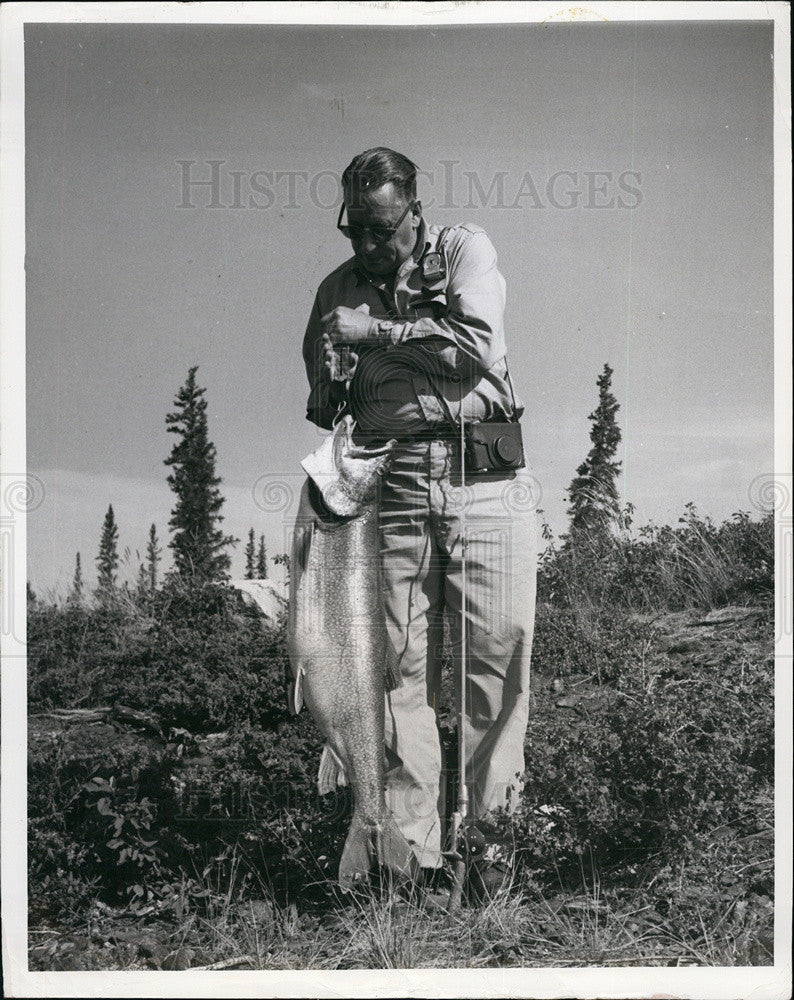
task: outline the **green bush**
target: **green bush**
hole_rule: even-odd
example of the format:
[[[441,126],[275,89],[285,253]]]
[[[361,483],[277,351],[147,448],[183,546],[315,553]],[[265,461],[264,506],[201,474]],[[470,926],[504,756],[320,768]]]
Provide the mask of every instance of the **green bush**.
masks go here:
[[[648,631],[646,626],[629,618],[624,611],[603,609],[597,614],[582,616],[571,609],[546,604],[538,606],[533,640],[532,671],[545,676],[566,677],[576,673],[596,677],[600,681],[615,680],[639,662]]]
[[[270,731],[247,723],[210,742],[212,748],[183,731],[173,731],[167,743],[136,734],[119,739],[110,726],[71,731],[31,739],[29,756],[29,873],[32,908],[49,919],[66,915],[84,897],[63,892],[66,882],[89,887],[92,894],[114,903],[145,900],[175,880],[196,878],[206,859],[218,856],[226,845],[234,844],[253,870],[278,896],[305,895],[321,881],[333,876],[352,812],[349,788],[320,799],[315,782],[322,740],[307,713]]]
[[[173,820],[176,804],[172,775],[177,760],[173,747],[165,746],[152,738],[118,734],[112,726],[99,726],[76,733],[30,734],[28,761],[28,802],[29,824],[28,854],[31,909],[50,918],[64,915],[80,903],[81,894],[66,887],[93,886],[93,894],[117,902],[117,897],[136,885],[142,888],[160,879],[162,858],[173,852]]]
[[[316,789],[316,776],[323,739],[306,712],[272,730],[246,725],[230,734],[230,738],[214,751],[211,762],[188,761],[183,771],[185,814],[181,826],[185,836],[192,840],[218,838],[225,843],[233,841],[262,880],[278,895],[305,895],[308,888],[327,878],[333,877],[350,820],[352,799],[348,787],[321,798]]]
[[[31,709],[35,711],[56,708],[102,704],[106,697],[106,686],[108,679],[126,671],[129,664],[136,663],[141,670],[152,652],[152,644],[144,621],[138,612],[132,614],[122,603],[102,605],[94,608],[68,603],[63,606],[46,605],[38,601],[28,607],[28,698]]]

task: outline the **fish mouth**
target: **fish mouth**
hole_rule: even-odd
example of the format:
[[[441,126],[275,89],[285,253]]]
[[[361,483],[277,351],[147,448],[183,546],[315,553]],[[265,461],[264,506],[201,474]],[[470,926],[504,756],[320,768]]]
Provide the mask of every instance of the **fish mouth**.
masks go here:
[[[396,439],[391,439],[384,445],[379,447],[363,446],[358,446],[350,442],[347,452],[349,457],[357,459],[367,459],[376,458],[380,456],[390,456],[391,452],[396,444]]]
[[[343,454],[352,459],[369,460],[381,457],[385,459],[389,458],[397,442],[394,438],[390,439],[382,446],[355,445],[352,439],[355,428],[355,421],[349,414],[343,418],[341,433],[337,432],[334,444],[335,458],[337,462],[341,461]],[[385,471],[385,464],[380,471]]]
[[[386,473],[391,465],[392,453],[397,441],[393,439],[376,447],[354,445],[352,439],[355,423],[352,416],[347,413],[335,426],[332,433],[321,446],[301,463],[304,470],[318,488],[326,506],[337,517],[353,517],[358,515],[376,499],[378,491],[378,479]]]

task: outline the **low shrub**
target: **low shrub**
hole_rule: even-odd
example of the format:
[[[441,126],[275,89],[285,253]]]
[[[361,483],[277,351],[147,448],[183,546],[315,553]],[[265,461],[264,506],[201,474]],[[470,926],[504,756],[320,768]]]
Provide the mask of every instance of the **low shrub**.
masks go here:
[[[546,869],[565,862],[577,867],[576,857],[585,853],[607,866],[661,852],[672,858],[715,829],[738,824],[762,789],[771,787],[774,770],[773,674],[771,660],[748,663],[739,644],[727,645],[714,659],[681,672],[671,664],[667,673],[657,660],[653,674],[644,672],[637,663],[633,671],[624,671],[611,686],[589,688],[579,700],[562,701],[565,708],[539,704],[530,719],[524,792],[518,836],[529,856]]]
[[[632,534],[631,507],[627,508],[611,536],[567,538],[559,548],[550,539],[539,565],[539,598],[550,603],[588,612],[622,608],[639,611],[678,610],[693,608],[709,609],[726,604],[770,600],[774,592],[774,517],[771,511],[755,522],[747,512],[739,512],[718,526],[708,517],[700,516],[693,504],[689,504],[677,527],[646,525],[640,528],[636,537]]]
[[[28,811],[29,815],[28,870],[32,911],[51,919],[66,914],[79,904],[80,894],[65,890],[70,886],[91,885],[95,895],[117,902],[119,895],[138,885],[141,892],[159,879],[162,869],[161,860],[173,852],[173,819],[176,803],[172,774],[177,759],[173,747],[159,745],[156,741],[134,735],[121,736],[110,726],[95,726],[75,736],[69,732],[30,735],[28,761]]]
[[[129,663],[142,670],[153,650],[147,623],[137,611],[131,614],[129,606],[110,603],[91,608],[81,604],[69,603],[59,606],[36,601],[28,606],[28,699],[30,708],[35,711],[57,708],[102,704],[106,696],[106,686],[108,679],[127,672]]]
[[[295,720],[287,713],[285,623],[270,628],[230,587],[210,584],[187,587],[173,581],[141,602],[108,600],[99,606],[29,604],[29,703],[34,713],[29,755],[30,906],[37,918],[67,919],[95,896],[142,906],[158,898],[174,898],[231,845],[277,898],[327,895],[350,819],[350,791],[320,799],[314,783],[322,738],[306,712]],[[548,550],[541,564],[541,592],[533,651],[534,701],[527,741],[525,787],[518,813],[508,823],[524,869],[535,877],[580,878],[583,857],[602,868],[644,865],[656,857],[658,870],[672,872],[683,857],[692,872],[723,856],[741,869],[746,845],[768,812],[774,759],[772,658],[761,647],[771,641],[772,520],[738,515],[718,528],[691,509],[676,529],[642,529],[637,539]],[[752,640],[761,652],[748,658],[746,645],[724,639],[678,661],[657,643],[654,621],[664,609],[701,608],[739,599],[763,604]],[[158,719],[162,735],[126,733],[104,723],[49,732],[34,714],[117,703],[147,712]],[[453,773],[455,740],[447,633],[442,738]],[[753,892],[772,894],[766,868],[753,874]],[[715,906],[730,889],[715,877],[707,881]]]
[[[532,669],[534,674],[561,678],[576,674],[595,677],[601,682],[618,679],[626,670],[634,669],[640,660],[650,630],[646,624],[630,618],[625,612],[605,609],[598,614],[584,614],[569,608],[560,608],[550,604],[542,604],[537,610],[533,642]]]
[[[265,726],[276,724],[286,715],[284,675],[288,669],[284,629],[265,626],[257,610],[246,607],[238,593],[223,585],[207,583],[188,588],[176,582],[156,593],[143,609],[121,602],[91,609],[72,605],[58,607],[34,605],[29,612],[29,703],[34,710],[76,706],[90,707],[118,703],[157,714],[163,725],[185,728],[195,732],[220,730],[249,721]]]

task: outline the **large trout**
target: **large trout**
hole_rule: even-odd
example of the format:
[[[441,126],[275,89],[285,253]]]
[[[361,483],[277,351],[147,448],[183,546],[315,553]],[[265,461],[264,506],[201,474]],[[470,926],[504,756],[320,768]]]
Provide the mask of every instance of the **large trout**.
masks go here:
[[[288,648],[294,678],[294,711],[305,702],[328,743],[323,752],[318,783],[321,793],[329,791],[338,783],[350,783],[354,797],[354,812],[339,867],[339,883],[346,888],[381,865],[394,873],[411,874],[416,863],[411,849],[385,805],[384,691],[400,684],[394,650],[387,633],[381,586],[377,503],[379,479],[390,463],[393,441],[378,449],[356,447],[352,441],[353,420],[346,416],[322,446],[302,463],[310,478],[304,484],[294,532],[290,564]]]

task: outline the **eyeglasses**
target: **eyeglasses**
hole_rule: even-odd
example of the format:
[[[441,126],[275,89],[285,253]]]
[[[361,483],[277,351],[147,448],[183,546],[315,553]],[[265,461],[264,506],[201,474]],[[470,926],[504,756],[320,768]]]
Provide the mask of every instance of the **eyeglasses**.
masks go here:
[[[414,203],[409,203],[399,219],[393,226],[376,225],[372,226],[366,226],[351,224],[343,225],[341,221],[346,207],[343,200],[337,223],[337,228],[347,238],[351,240],[360,240],[368,232],[376,244],[385,244],[391,240],[407,215]]]

